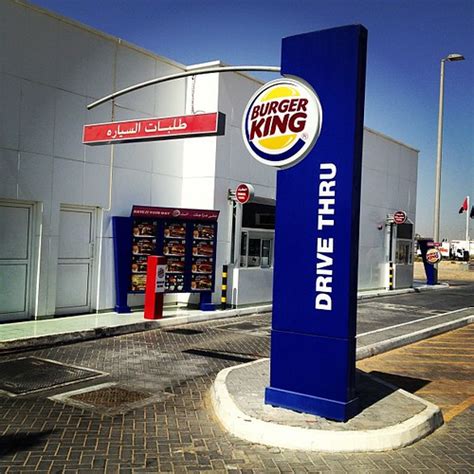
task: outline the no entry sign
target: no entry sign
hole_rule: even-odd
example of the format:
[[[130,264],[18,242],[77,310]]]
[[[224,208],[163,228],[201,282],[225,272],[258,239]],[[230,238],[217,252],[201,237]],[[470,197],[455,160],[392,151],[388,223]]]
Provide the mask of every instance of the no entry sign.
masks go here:
[[[395,212],[393,217],[394,221],[395,224],[400,225],[406,223],[407,217],[406,211],[400,210],[396,212]]]
[[[236,189],[235,194],[236,199],[239,203],[244,204],[248,203],[253,197],[254,195],[254,189],[252,185],[244,183],[240,183]]]

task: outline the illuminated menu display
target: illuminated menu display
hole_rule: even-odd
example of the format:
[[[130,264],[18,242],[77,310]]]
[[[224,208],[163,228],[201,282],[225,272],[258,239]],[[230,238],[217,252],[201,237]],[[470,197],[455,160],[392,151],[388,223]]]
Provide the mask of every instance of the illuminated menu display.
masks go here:
[[[147,261],[148,255],[164,255],[167,260],[167,268],[165,284],[165,292],[169,293],[214,291],[215,282],[215,260],[218,211],[160,208],[146,208],[137,205],[137,212],[132,211],[132,253],[130,279],[130,291],[134,293],[141,293],[145,291],[146,283]]]

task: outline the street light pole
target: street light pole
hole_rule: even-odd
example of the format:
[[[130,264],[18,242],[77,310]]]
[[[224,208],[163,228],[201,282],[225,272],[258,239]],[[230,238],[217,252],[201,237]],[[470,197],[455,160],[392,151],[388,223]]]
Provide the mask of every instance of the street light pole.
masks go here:
[[[441,171],[442,157],[443,122],[444,96],[444,71],[446,58],[441,59],[440,82],[439,103],[438,124],[437,149],[436,171],[435,192],[434,215],[434,222],[433,237],[435,242],[439,242],[439,230],[440,208]]]
[[[444,74],[445,62],[461,61],[465,59],[461,54],[449,54],[449,55],[441,60],[440,79],[439,107],[438,120],[437,154],[436,167],[435,199],[434,208],[434,218],[433,237],[435,242],[439,242],[440,238],[439,234],[440,222],[440,202],[441,180],[442,151],[443,129],[443,119],[444,97]]]

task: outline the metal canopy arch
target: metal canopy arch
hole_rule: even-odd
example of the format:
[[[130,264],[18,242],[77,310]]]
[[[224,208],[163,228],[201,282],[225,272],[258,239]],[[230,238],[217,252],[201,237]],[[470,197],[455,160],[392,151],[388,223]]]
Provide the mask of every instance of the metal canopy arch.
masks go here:
[[[157,78],[133,85],[104,97],[86,106],[88,110],[90,110],[104,103],[131,92],[153,85],[187,77],[199,75],[226,72],[240,72],[245,71],[268,72],[275,72],[279,73],[281,68],[274,66],[229,66],[219,67],[220,66],[197,69],[170,75]]]

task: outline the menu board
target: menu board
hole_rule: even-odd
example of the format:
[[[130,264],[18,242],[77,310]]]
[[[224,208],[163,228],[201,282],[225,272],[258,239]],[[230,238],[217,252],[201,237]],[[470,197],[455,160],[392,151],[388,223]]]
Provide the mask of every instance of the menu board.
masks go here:
[[[132,210],[132,252],[129,291],[137,293],[145,292],[146,285],[147,259],[149,255],[162,255],[166,257],[167,265],[165,284],[165,293],[214,291],[215,259],[215,241],[217,234],[217,221],[218,211],[189,210],[162,208],[147,208],[146,214],[140,207],[141,215],[135,214]]]
[[[131,275],[131,291],[136,292],[140,292],[145,291],[146,283],[147,261],[147,256],[155,254],[156,246],[157,221],[152,221],[134,220],[132,230],[132,252]]]

